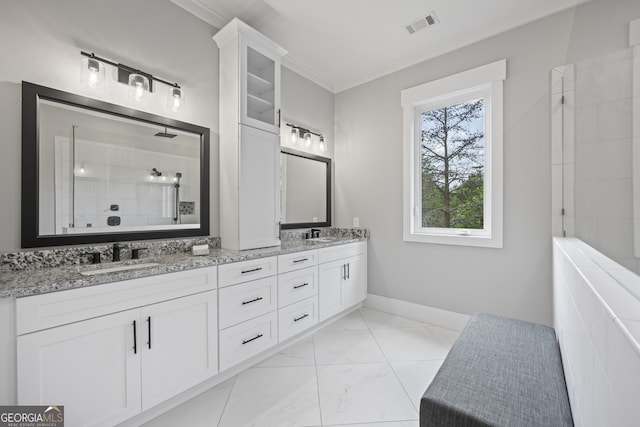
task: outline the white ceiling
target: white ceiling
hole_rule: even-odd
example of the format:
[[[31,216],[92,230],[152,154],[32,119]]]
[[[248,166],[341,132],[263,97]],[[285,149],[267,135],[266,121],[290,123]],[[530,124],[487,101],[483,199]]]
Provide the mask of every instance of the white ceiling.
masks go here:
[[[590,0],[333,0],[170,0],[217,28],[221,28],[234,17],[238,17],[282,46],[289,54],[282,60],[284,65],[335,93],[339,92],[395,71],[571,7]],[[440,23],[410,35],[403,27],[433,10]]]

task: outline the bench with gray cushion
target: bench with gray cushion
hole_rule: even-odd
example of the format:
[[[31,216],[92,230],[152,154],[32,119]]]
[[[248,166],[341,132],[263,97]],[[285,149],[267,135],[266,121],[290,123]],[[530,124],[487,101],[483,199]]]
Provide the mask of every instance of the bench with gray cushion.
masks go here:
[[[420,412],[420,427],[458,426],[572,426],[573,424],[560,353],[554,329],[543,325],[481,313],[473,315],[446,358],[442,366],[421,399]]]

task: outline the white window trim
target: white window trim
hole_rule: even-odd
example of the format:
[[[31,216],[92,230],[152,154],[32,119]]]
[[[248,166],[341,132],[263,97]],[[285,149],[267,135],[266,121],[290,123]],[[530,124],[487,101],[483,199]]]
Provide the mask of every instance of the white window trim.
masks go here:
[[[401,102],[403,109],[403,137],[404,141],[403,170],[403,241],[496,248],[503,248],[503,82],[506,77],[506,59],[489,64],[410,88],[401,91]],[[467,235],[465,230],[425,228],[417,227],[419,222],[416,218],[420,201],[415,176],[420,167],[420,154],[415,139],[417,127],[416,119],[416,109],[437,105],[445,100],[448,105],[455,103],[455,98],[468,99],[469,95],[485,91],[488,102],[485,102],[485,128],[489,135],[485,140],[485,177],[489,177],[485,183],[485,212],[488,213],[489,224],[485,224],[485,230],[469,230]]]

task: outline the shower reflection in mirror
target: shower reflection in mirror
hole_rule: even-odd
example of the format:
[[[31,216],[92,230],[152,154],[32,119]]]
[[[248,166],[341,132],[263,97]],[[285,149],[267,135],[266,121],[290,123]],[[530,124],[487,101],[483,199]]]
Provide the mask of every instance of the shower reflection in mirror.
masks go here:
[[[93,113],[78,111],[73,107],[42,100],[40,105],[43,110],[41,128],[54,142],[50,153],[43,153],[41,168],[47,169],[45,159],[49,158],[51,179],[41,180],[41,189],[51,188],[51,202],[44,204],[47,192],[42,192],[40,222],[40,234],[51,235],[122,231],[137,231],[170,228],[199,228],[199,195],[200,158],[199,137],[166,127],[159,130],[155,125],[111,118],[109,128],[98,126]],[[65,129],[57,123],[73,123]]]

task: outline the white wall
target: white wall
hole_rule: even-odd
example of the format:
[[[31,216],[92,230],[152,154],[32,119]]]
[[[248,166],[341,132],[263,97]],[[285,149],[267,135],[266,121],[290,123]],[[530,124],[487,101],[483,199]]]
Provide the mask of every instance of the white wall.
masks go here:
[[[554,243],[553,257],[554,285],[554,325],[558,336],[575,426],[637,426],[640,413],[637,403],[640,390],[640,301],[627,291],[632,289],[640,296],[640,278],[577,239],[565,238],[555,238]]]
[[[634,272],[638,271],[638,260],[634,255],[633,232],[633,198],[632,97],[633,91],[632,66],[633,58],[631,48],[575,64],[575,122],[574,161],[575,235]]]
[[[16,2],[2,2],[0,14],[0,55],[2,62],[0,69],[0,178],[4,184],[0,188],[0,216],[4,219],[0,223],[0,252],[20,249],[21,93],[22,80],[123,105],[211,128],[211,235],[219,236],[218,203],[218,63],[217,47],[211,38],[216,30],[169,1],[138,0],[134,1],[120,0],[103,1],[95,0],[61,0],[53,2],[45,0],[29,0]],[[126,86],[113,82],[108,68],[105,84],[95,90],[80,84],[80,50],[92,51],[100,56],[135,67],[183,86],[186,93],[186,104],[177,114],[167,109],[165,92],[169,88],[159,83],[154,99],[140,105],[128,98]]]

